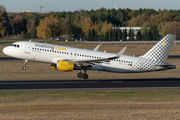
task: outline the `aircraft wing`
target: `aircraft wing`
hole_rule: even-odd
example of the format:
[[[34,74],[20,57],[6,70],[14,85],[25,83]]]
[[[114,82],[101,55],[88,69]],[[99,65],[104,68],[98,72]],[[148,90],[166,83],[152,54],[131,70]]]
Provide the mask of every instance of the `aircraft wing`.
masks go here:
[[[64,59],[64,61],[71,61],[77,63],[82,63],[82,64],[84,63],[89,64],[87,63],[92,64],[101,63],[105,62],[109,62],[111,60],[116,59],[120,57],[121,57],[121,56],[124,52],[127,47],[124,47],[118,54],[112,57],[105,58],[101,59]]]

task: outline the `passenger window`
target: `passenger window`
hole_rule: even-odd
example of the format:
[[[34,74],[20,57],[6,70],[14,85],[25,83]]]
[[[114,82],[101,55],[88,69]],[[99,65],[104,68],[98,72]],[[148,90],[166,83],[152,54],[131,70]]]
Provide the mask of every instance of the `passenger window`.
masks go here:
[[[44,51],[44,49],[41,50]]]
[[[59,51],[56,52],[59,53]]]
[[[63,53],[66,54],[66,52]]]
[[[19,48],[19,45],[16,46]]]
[[[69,54],[68,51],[67,54]]]
[[[79,56],[79,54],[76,55]]]

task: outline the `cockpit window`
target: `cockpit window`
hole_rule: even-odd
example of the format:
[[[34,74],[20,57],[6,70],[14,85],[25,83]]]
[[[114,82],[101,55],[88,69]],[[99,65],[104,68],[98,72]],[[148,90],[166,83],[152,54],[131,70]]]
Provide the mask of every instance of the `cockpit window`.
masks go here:
[[[15,44],[11,44],[11,46],[18,47],[19,49],[19,45]]]

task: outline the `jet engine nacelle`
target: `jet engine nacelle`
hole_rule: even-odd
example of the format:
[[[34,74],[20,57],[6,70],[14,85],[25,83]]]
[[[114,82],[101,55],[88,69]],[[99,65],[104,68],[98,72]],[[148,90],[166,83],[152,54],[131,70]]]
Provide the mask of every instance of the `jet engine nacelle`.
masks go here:
[[[59,60],[58,59],[57,64],[51,64],[50,67],[52,69],[63,71],[73,71],[74,67],[74,62],[71,62]]]

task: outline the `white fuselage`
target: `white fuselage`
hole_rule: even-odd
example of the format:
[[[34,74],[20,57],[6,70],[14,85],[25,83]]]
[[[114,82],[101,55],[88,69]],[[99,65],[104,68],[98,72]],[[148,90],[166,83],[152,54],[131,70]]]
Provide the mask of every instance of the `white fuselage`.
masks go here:
[[[98,51],[89,50],[63,46],[48,44],[35,42],[23,41],[25,42],[20,42],[12,43],[14,44],[3,49],[3,52],[7,55],[17,58],[22,59],[35,61],[48,63],[52,63],[56,64],[58,59],[59,60],[64,60],[68,59],[75,60],[90,60],[107,58],[115,56],[117,54]],[[92,70],[96,70],[114,72],[124,73],[129,72],[146,72],[158,70],[161,70],[161,68],[153,67],[156,62],[156,61],[151,62],[151,60],[146,60],[145,58],[139,57],[130,56],[126,55],[123,55],[119,58],[115,59],[108,62],[97,63],[92,67],[88,69]],[[147,63],[139,62],[141,60],[144,59],[143,61]],[[144,64],[146,64],[145,68]]]

